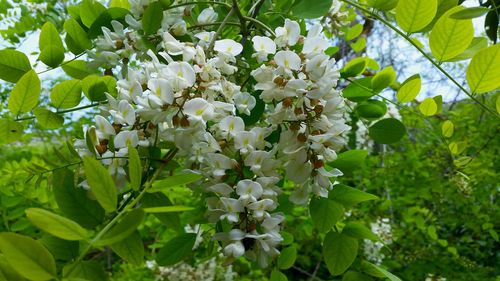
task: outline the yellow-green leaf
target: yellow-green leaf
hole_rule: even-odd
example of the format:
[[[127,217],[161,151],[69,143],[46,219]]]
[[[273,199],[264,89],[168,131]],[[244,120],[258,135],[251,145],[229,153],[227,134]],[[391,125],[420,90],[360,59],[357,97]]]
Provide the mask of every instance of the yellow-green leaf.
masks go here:
[[[81,99],[81,94],[82,90],[81,81],[77,80],[67,80],[61,82],[55,86],[50,93],[50,97],[53,104],[56,108],[71,108],[76,106],[80,103]]]
[[[97,160],[93,158],[89,157],[84,157],[83,159],[85,174],[89,185],[91,190],[99,203],[107,212],[112,212],[116,210],[117,200],[117,191],[113,180],[110,174],[106,168]]]
[[[398,2],[398,0],[368,0],[368,5],[382,11],[386,11],[391,10],[397,6]]]
[[[497,44],[481,50],[476,53],[472,59],[466,73],[467,81],[472,93],[485,93],[496,89],[500,87],[500,44]]]
[[[110,245],[111,249],[119,256],[126,261],[132,264],[139,266],[144,262],[144,245],[140,235],[138,231],[136,231],[121,241]]]
[[[73,78],[78,79],[83,79],[94,72],[90,69],[87,67],[87,63],[85,61],[81,60],[73,60],[62,65],[62,68],[67,75]]]
[[[363,30],[363,25],[361,24],[356,24],[348,29],[345,36],[346,38],[346,40],[352,40],[359,36]]]
[[[0,79],[10,82],[15,83],[27,72],[31,69],[31,66],[28,57],[23,53],[15,50],[9,49],[0,50]]]
[[[41,61],[48,66],[52,67],[56,67],[62,63],[64,59],[64,49],[59,46],[55,45],[48,45],[41,49],[41,52],[39,56],[40,61]]]
[[[479,50],[483,49],[488,47],[488,39],[484,37],[474,37],[472,41],[464,52],[450,59],[446,60],[447,61],[452,62],[464,60],[472,58]]]
[[[431,116],[437,113],[438,107],[434,99],[432,98],[427,98],[419,105],[419,109],[423,115],[427,116]]]
[[[63,48],[63,44],[61,39],[59,33],[53,23],[49,21],[48,21],[42,26],[39,38],[39,46],[40,50],[49,45],[54,45]]]
[[[433,54],[436,59],[441,62],[456,57],[465,51],[473,40],[474,34],[473,24],[471,19],[467,20],[458,20],[450,18],[450,15],[457,11],[463,10],[463,6],[458,6],[446,12],[437,22],[430,33],[429,40],[430,47]]]
[[[71,18],[66,20],[64,24],[64,28],[67,33],[66,38],[66,42],[68,46],[69,50],[75,54],[79,54],[86,50],[91,48],[92,44],[87,35],[85,31],[79,24],[76,20]]]
[[[449,148],[451,152],[451,153],[456,155],[460,154],[464,151],[467,146],[466,142],[452,142],[449,144]]]
[[[37,74],[34,70],[30,70],[25,74],[21,77],[13,89],[9,97],[8,102],[8,108],[14,115],[18,115],[29,111],[33,109],[38,103],[40,95],[41,87],[40,81]]]
[[[353,59],[346,64],[343,69],[341,73],[343,77],[354,77],[359,75],[364,72],[367,66],[367,62],[366,58],[362,57],[358,57]]]
[[[437,10],[437,0],[400,0],[396,8],[396,20],[399,26],[405,31],[409,33],[413,33],[418,31],[422,29],[431,23],[436,14]]]
[[[129,146],[128,148],[129,156],[129,175],[131,188],[134,190],[139,190],[140,186],[141,186],[142,174],[142,169],[141,162],[138,151],[133,147]]]
[[[26,210],[26,212],[28,218],[35,226],[44,231],[54,236],[67,240],[73,241],[84,240],[88,238],[88,231],[81,227],[80,225],[73,221],[64,217],[55,214],[49,211],[43,209],[37,208],[30,208]]]
[[[53,257],[47,249],[38,241],[36,241],[30,237],[14,233],[8,233],[4,232],[0,234],[0,250],[12,268],[13,268],[24,277],[30,280],[39,281],[51,280],[57,277],[55,261]]]
[[[193,207],[183,206],[163,206],[161,207],[154,207],[144,208],[144,211],[147,213],[163,213],[180,212],[189,211],[194,209]]]
[[[498,113],[500,114],[500,95],[499,95],[496,100],[496,108]]]
[[[399,102],[410,102],[414,100],[416,98],[420,91],[421,87],[421,79],[419,73],[408,78],[401,86],[397,93],[397,98]]]
[[[15,141],[20,140],[24,132],[24,128],[22,124],[20,122],[16,122],[8,119],[0,118],[0,143],[9,143]]]
[[[144,217],[144,211],[141,209],[134,209],[126,214],[122,220],[117,224],[111,228],[109,232],[102,236],[95,244],[97,246],[102,246],[107,245],[114,244],[121,241],[126,238],[134,232],[135,232],[142,221]]]
[[[375,92],[379,92],[388,87],[396,80],[396,73],[394,70],[392,66],[388,66],[378,73],[372,78],[372,87]]]
[[[452,121],[448,120],[446,120],[442,125],[442,135],[447,138],[453,137],[452,136],[454,132],[454,125]]]
[[[33,109],[33,112],[38,122],[43,128],[48,129],[56,129],[62,126],[64,122],[64,117],[49,110],[41,107],[40,107]]]

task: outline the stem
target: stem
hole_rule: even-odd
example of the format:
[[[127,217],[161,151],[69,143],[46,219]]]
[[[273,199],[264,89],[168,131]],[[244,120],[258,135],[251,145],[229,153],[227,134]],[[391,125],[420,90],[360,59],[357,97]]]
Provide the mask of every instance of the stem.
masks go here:
[[[246,21],[240,10],[238,5],[237,0],[233,0],[233,8],[236,12],[236,14],[239,19],[241,27],[241,33],[244,39],[248,36],[248,32],[246,24]]]
[[[203,4],[210,4],[221,5],[229,9],[233,8],[228,4],[223,2],[211,1],[197,1],[195,2],[190,2],[182,3],[170,6],[166,8],[166,10],[173,9],[179,7],[192,5]]]
[[[168,152],[164,160],[163,164],[157,169],[149,181],[144,184],[144,187],[134,200],[133,200],[122,209],[89,243],[87,246],[81,253],[76,260],[74,264],[81,262],[87,253],[99,239],[103,237],[118,221],[124,215],[137,204],[139,203],[142,198],[146,193],[153,183],[159,176],[163,170],[169,162],[175,155],[179,151],[176,148]],[[68,275],[72,272],[75,267],[71,267],[66,274]]]
[[[497,117],[500,118],[500,115],[482,103],[469,92],[445,70],[441,66],[440,64],[435,61],[406,34],[397,28],[386,20],[380,16],[359,4],[349,0],[340,0],[351,5],[359,9],[373,17],[381,22],[387,26],[398,34],[411,44],[430,62],[443,74],[471,99],[478,104],[485,110]]]
[[[221,22],[212,22],[214,23],[209,23],[193,25],[188,27],[187,29],[193,29],[200,28],[208,26],[213,26],[220,25],[223,23]],[[228,25],[240,27],[240,23],[232,22],[227,22],[226,25]]]
[[[63,114],[76,111],[83,109],[95,107],[104,104],[108,102],[103,102],[101,103],[96,103],[83,106],[70,109],[66,110],[58,111],[54,113],[58,114]],[[28,120],[36,118],[35,116],[28,116],[30,117],[17,118],[13,121],[19,121]]]
[[[235,12],[235,8],[233,6],[222,22],[211,40],[207,50],[207,53],[209,53],[213,50],[215,42],[217,39],[221,34],[223,30],[225,25],[227,24],[229,19],[233,14]]]
[[[47,69],[43,71],[37,73],[38,75],[48,72],[52,70],[57,69],[62,66],[67,64],[79,58],[85,54],[86,53],[82,53],[78,55],[77,55],[73,58],[72,59],[65,62],[56,67]]]
[[[274,38],[276,36],[274,32],[270,27],[258,20],[254,18],[250,17],[244,16],[244,19],[248,21],[252,22],[260,26],[270,33]]]

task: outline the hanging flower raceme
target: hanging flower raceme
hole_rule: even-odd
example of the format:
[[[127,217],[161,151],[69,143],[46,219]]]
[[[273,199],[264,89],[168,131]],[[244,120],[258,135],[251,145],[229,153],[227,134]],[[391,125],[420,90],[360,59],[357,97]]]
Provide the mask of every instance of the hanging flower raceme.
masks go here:
[[[342,133],[349,129],[344,118],[344,100],[335,88],[340,76],[333,59],[324,53],[329,44],[322,34],[320,26],[313,26],[306,36],[301,36],[298,22],[286,19],[284,26],[275,29],[276,37],[256,35],[251,38],[252,54],[243,57],[243,45],[232,39],[215,37],[215,32],[204,31],[191,33],[176,9],[165,11],[164,22],[155,35],[159,39],[155,50],[148,49],[141,34],[141,17],[144,9],[139,2],[131,7],[132,15],[127,17],[128,28],[113,21],[113,31],[106,28],[98,40],[97,49],[93,55],[96,65],[108,67],[121,66],[117,97],[108,96],[108,104],[101,107],[101,115],[96,116],[93,131],[91,142],[101,156],[126,158],[128,147],[151,146],[161,142],[172,142],[179,150],[177,160],[184,163],[184,167],[204,176],[204,180],[197,183],[206,194],[208,220],[212,223],[225,222],[230,230],[217,232],[212,239],[219,241],[224,254],[230,260],[244,256],[265,266],[279,253],[280,229],[286,215],[276,212],[279,194],[289,195],[292,202],[306,205],[311,195],[327,197],[333,181],[341,172],[325,164],[336,159],[336,153],[346,143]],[[197,21],[202,25],[213,23],[218,16],[211,7],[200,12]],[[126,165],[126,160],[105,162],[118,174],[124,176],[120,165]],[[282,190],[283,178],[293,182],[293,189]],[[188,34],[197,41],[189,42],[179,39],[179,34]],[[115,52],[118,58],[100,59],[106,52]],[[238,79],[245,74],[256,83],[247,83]],[[131,48],[137,55],[131,57]]]

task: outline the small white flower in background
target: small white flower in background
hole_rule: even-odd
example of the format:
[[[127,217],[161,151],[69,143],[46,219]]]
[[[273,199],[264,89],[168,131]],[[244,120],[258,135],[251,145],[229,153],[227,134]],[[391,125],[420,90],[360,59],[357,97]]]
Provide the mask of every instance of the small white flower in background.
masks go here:
[[[254,48],[257,53],[251,56],[258,58],[257,59],[257,61],[260,62],[267,61],[267,56],[270,54],[275,54],[276,52],[276,43],[271,39],[267,37],[259,36],[255,36],[252,38],[253,46]]]
[[[199,98],[195,98],[190,100],[185,103],[183,109],[183,113],[191,117],[192,117],[206,121],[212,118],[214,111],[214,106],[206,101],[205,99]]]
[[[235,94],[233,99],[235,104],[238,111],[239,112],[246,115],[250,115],[251,114],[251,110],[255,107],[256,103],[256,101],[255,97],[250,94],[246,92],[240,92],[236,94]]]
[[[198,15],[197,19],[197,22],[200,24],[207,24],[212,23],[216,21],[218,17],[218,15],[211,6],[210,8],[206,8]]]
[[[301,66],[301,60],[299,56],[294,52],[290,51],[278,51],[274,57],[274,59],[277,65],[286,69],[287,70],[299,70]]]
[[[298,41],[300,37],[300,28],[299,24],[295,21],[292,21],[288,19],[285,19],[285,23],[284,27],[279,27],[275,29],[276,39],[274,40],[279,47],[285,47],[286,45],[290,46],[294,46]]]

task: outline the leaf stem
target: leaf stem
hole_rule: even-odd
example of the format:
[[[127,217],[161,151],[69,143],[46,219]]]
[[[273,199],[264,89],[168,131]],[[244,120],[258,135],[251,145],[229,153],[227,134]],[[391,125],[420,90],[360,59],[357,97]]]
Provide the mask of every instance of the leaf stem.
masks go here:
[[[377,14],[364,7],[361,5],[350,0],[340,0],[355,7],[370,15],[384,24],[394,31],[402,37],[412,45],[430,62],[443,74],[471,99],[478,104],[485,110],[497,117],[500,118],[500,115],[491,109],[481,102],[468,91],[457,81],[445,70],[441,66],[440,64],[435,61],[406,34],[397,28],[389,22]]]
[[[201,4],[208,4],[221,5],[229,9],[233,8],[228,4],[223,2],[213,1],[197,1],[195,2],[190,2],[182,3],[170,6],[165,9],[167,10],[172,9],[184,6],[194,5]]]
[[[104,104],[108,103],[106,102],[98,102],[100,103],[95,103],[83,106],[65,110],[54,112],[57,114],[63,114],[76,111],[83,109],[95,107]],[[17,118],[13,121],[19,121],[30,120],[36,118],[35,116],[27,116],[29,117]]]

